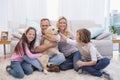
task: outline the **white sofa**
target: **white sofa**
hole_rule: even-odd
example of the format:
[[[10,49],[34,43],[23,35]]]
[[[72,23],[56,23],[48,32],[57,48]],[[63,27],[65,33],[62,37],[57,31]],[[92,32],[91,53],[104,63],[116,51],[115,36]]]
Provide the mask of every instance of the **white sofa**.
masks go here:
[[[93,33],[92,35],[96,35],[94,38],[94,39],[91,39],[92,42],[95,44],[96,47],[96,46],[99,52],[101,53],[103,56],[109,56],[109,57],[112,57],[112,52],[113,52],[113,45],[112,45],[112,40],[110,39],[111,38],[111,34],[107,32],[104,32],[102,27],[101,27],[101,25],[98,24],[95,24],[94,22],[91,21],[85,21],[85,20],[77,20],[77,21],[72,20],[67,23],[69,24],[68,26],[70,26],[70,27],[74,35],[75,35],[77,29],[79,29],[79,28],[86,28],[91,30],[94,30],[94,31],[91,31],[91,33]],[[12,39],[12,42],[11,42],[11,53],[13,52],[14,48],[19,39],[20,38],[23,31],[26,29],[27,26],[35,26],[36,27],[37,26],[37,28],[39,27],[39,23],[37,21],[34,21],[34,24],[30,25],[27,24],[27,26],[26,25],[21,25],[18,27],[16,29],[14,28],[15,29],[15,32],[12,33],[12,38],[11,39]],[[56,22],[54,21],[51,22],[52,25],[55,25]],[[96,31],[96,32],[99,32],[99,33],[94,33],[96,29],[97,28],[99,31]],[[99,32],[101,30],[101,32]],[[37,24],[37,25],[36,24]],[[94,30],[95,29],[95,30]],[[97,34],[97,35],[96,34]]]

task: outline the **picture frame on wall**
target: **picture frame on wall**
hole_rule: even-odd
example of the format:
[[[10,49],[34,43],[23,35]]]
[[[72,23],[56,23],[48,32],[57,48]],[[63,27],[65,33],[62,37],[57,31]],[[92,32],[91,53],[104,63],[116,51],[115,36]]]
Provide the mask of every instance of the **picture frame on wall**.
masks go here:
[[[2,31],[1,34],[1,40],[8,40],[8,32],[6,31]]]

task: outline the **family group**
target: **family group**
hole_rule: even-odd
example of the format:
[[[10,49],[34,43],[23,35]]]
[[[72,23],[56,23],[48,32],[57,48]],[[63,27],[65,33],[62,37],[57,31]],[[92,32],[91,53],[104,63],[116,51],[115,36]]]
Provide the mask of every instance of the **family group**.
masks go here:
[[[49,60],[50,65],[52,65],[57,66],[60,70],[64,70],[73,69],[77,72],[81,73],[82,74],[86,73],[95,76],[107,78],[108,80],[112,80],[109,74],[102,69],[106,68],[109,65],[110,61],[110,59],[102,56],[101,55],[97,50],[95,46],[92,44],[91,39],[91,35],[90,31],[84,28],[78,29],[76,32],[76,36],[73,36],[73,35],[68,25],[67,19],[64,17],[60,17],[62,18],[59,18],[56,24],[57,29],[59,30],[60,40],[55,36],[57,35],[45,35],[45,30],[49,27],[51,26],[50,20],[46,18],[41,19],[40,23],[41,33],[37,34],[36,29],[31,26],[23,33],[21,38],[17,44],[12,55],[10,59],[11,60],[11,64],[7,66],[6,67],[6,71],[11,75],[16,78],[23,78],[25,74],[28,75],[32,74],[34,70],[40,71],[41,72],[44,70],[42,65],[39,60],[40,57],[51,54],[52,53],[47,52],[47,50],[56,46],[57,44],[58,46],[58,50],[63,54],[55,54],[50,57]],[[46,44],[44,44],[44,40],[46,39],[50,41],[50,43]]]

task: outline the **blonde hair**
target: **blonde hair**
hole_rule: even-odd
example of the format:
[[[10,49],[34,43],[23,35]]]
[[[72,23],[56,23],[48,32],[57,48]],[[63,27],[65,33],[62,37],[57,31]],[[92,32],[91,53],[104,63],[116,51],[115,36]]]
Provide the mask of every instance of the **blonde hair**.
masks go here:
[[[65,36],[69,37],[71,35],[71,31],[69,27],[68,26],[68,22],[66,18],[64,17],[60,17],[58,21],[57,22],[57,27],[59,30],[59,24],[60,20],[64,19],[66,22],[66,28],[64,34]]]
[[[77,30],[77,34],[79,35],[79,41],[81,41],[85,43],[86,43],[90,42],[91,38],[91,34],[90,31],[84,28],[82,29]]]

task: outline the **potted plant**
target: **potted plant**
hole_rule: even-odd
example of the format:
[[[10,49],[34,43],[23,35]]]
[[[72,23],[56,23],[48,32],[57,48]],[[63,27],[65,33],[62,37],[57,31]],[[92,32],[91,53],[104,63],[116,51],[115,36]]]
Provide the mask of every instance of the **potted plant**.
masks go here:
[[[110,32],[112,32],[112,38],[116,38],[117,34],[117,29],[115,25],[111,25],[110,28]]]

